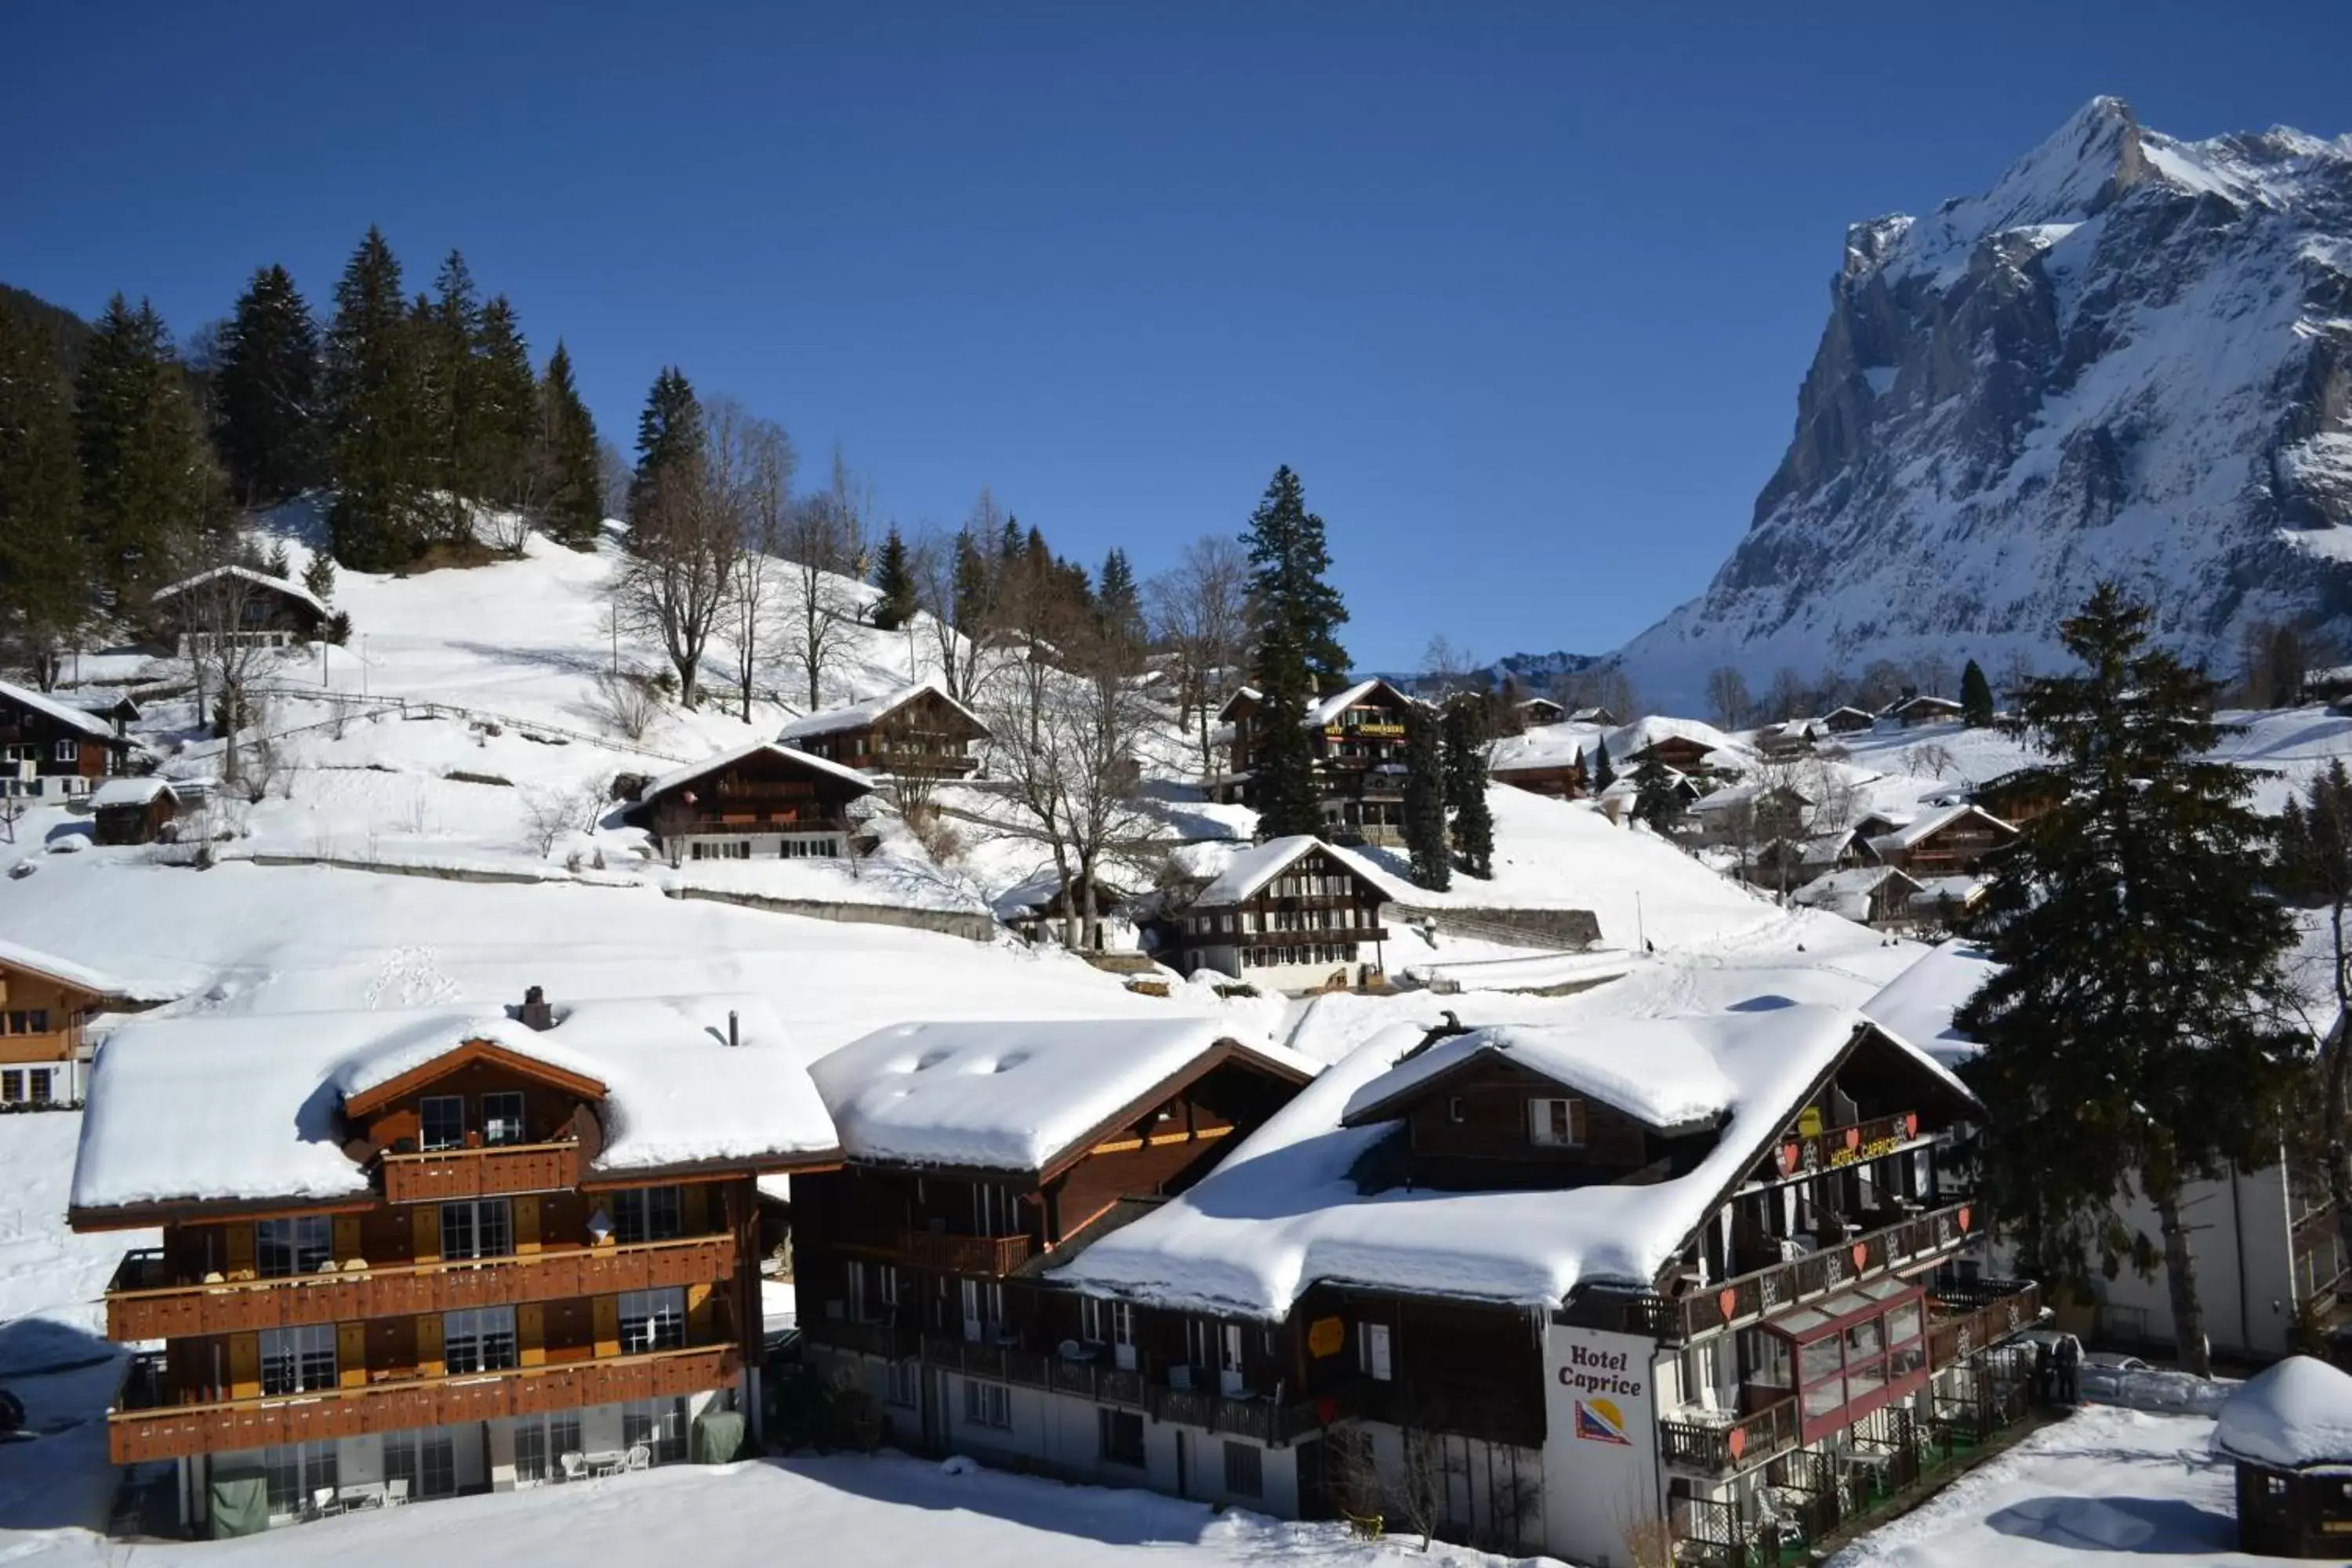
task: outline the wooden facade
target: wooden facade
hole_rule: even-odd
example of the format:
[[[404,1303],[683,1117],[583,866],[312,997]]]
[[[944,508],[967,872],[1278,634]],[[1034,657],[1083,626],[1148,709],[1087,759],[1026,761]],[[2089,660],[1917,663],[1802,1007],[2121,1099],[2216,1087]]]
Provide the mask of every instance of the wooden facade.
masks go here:
[[[1907,829],[1872,840],[1872,847],[1881,861],[1902,869],[1918,882],[1936,878],[1978,875],[1987,860],[2017,841],[2017,828],[1973,805],[1945,812],[1941,820],[1921,831]]]
[[[165,835],[180,811],[177,791],[162,780],[132,779],[100,786],[93,799],[92,814],[94,840],[100,845],[129,846],[153,843]]]
[[[1672,770],[1684,774],[1702,774],[1708,771],[1706,760],[1715,749],[1704,742],[1685,736],[1667,734],[1614,762],[1620,776],[1628,776],[1643,763],[1654,759]]]
[[[58,973],[41,969],[37,956],[21,952],[16,957],[0,956],[0,1104],[65,1107],[80,1103],[91,1049],[84,1029],[90,1016],[104,1011],[133,1011],[150,1004],[99,989],[86,980],[71,977],[79,969],[60,964]]]
[[[0,794],[12,796],[84,795],[97,788],[101,780],[121,773],[131,743],[101,719],[42,693],[0,681]]]
[[[158,591],[152,600],[156,620],[163,631],[177,638],[184,652],[192,637],[215,636],[223,621],[234,618],[237,628],[226,635],[232,642],[283,647],[316,641],[325,634],[328,615],[322,604],[296,584],[246,566],[218,567]]]
[[[1248,896],[1228,902],[1197,901],[1172,918],[1175,967],[1187,974],[1204,967],[1276,989],[1315,990],[1361,986],[1376,982],[1384,973],[1383,892],[1374,883],[1317,843]]]
[[[1407,716],[1416,705],[1413,699],[1384,680],[1360,683],[1315,705],[1306,720],[1327,833],[1335,842],[1402,843]],[[1230,700],[1219,717],[1228,729],[1226,781],[1220,793],[1246,804],[1258,804],[1251,781],[1265,740],[1265,705],[1261,694],[1245,688]]]
[[[1505,763],[1495,766],[1490,773],[1491,779],[1536,794],[1566,800],[1581,799],[1589,790],[1586,762],[1580,755],[1568,761],[1517,764]]]
[[[937,780],[963,778],[979,766],[971,748],[990,739],[988,729],[974,714],[931,685],[916,686],[893,700],[862,704],[839,715],[815,714],[787,727],[782,737],[789,745],[867,773]]]
[[[872,788],[837,765],[813,761],[810,755],[778,744],[764,744],[730,753],[699,771],[684,770],[656,782],[625,815],[627,822],[646,828],[671,866],[692,861],[846,857],[854,848],[849,807]]]

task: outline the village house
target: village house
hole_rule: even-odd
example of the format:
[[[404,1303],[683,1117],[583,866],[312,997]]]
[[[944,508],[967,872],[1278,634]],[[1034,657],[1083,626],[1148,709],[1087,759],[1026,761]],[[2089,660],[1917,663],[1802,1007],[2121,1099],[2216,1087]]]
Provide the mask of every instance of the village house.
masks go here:
[[[1549,736],[1523,735],[1500,739],[1491,747],[1488,773],[1491,780],[1536,794],[1561,799],[1580,799],[1589,788],[1587,748],[1581,739]]]
[[[2040,1314],[2037,1287],[1981,1274],[1978,1221],[1953,1144],[1979,1108],[1963,1086],[1927,1058],[1846,1008],[1790,1005],[1716,1016],[1434,1031],[1416,1047],[1391,1031],[1326,1072],[1200,1184],[1048,1266],[1040,1279],[1078,1293],[1080,1316],[1169,1351],[1137,1357],[1144,1390],[1095,1395],[1141,1404],[1145,1447],[1157,1442],[1152,1388],[1242,1390],[1215,1438],[1173,1443],[1180,1495],[1301,1517],[1349,1516],[1510,1552],[1616,1566],[1637,1562],[1628,1529],[1664,1521],[1677,1563],[1751,1563],[1767,1552],[1818,1541],[1914,1479],[1956,1433],[1972,1440],[2022,1413],[2021,1372],[1988,1375],[1990,1348]]]
[[[1819,728],[1832,734],[1848,734],[1867,731],[1875,727],[1876,716],[1866,710],[1853,706],[1841,706],[1815,721]]]
[[[1567,711],[1563,705],[1549,698],[1535,696],[1521,700],[1513,705],[1523,725],[1531,728],[1560,723],[1567,719]]]
[[[1652,716],[1622,728],[1606,737],[1614,769],[1621,777],[1628,777],[1644,763],[1654,759],[1676,773],[1698,780],[1735,779],[1746,772],[1749,762],[1732,735],[1697,721]]]
[[[1800,790],[1787,784],[1740,784],[1721,788],[1691,802],[1686,812],[1693,835],[1703,844],[1755,844],[1777,838],[1800,838],[1805,837],[1814,803]]]
[[[326,605],[299,584],[244,565],[225,563],[155,591],[152,601],[157,620],[184,657],[194,642],[222,635],[235,642],[278,648],[320,640],[331,616]],[[221,629],[229,620],[236,623],[233,631]]]
[[[2063,783],[2040,768],[2015,769],[1973,787],[1968,800],[1989,814],[2022,830],[2062,803],[2065,795]]]
[[[793,1046],[762,998],[716,996],[550,1005],[535,990],[509,1011],[383,1011],[215,1017],[129,1025],[111,1037],[91,1089],[68,1214],[76,1232],[161,1229],[160,1245],[129,1252],[106,1292],[107,1334],[121,1343],[163,1342],[133,1357],[105,1429],[117,1465],[173,1461],[181,1525],[223,1536],[366,1507],[555,1483],[625,1468],[733,1457],[760,1409],[757,1176],[824,1169],[840,1158],[831,1121]]]
[[[1573,710],[1569,716],[1569,722],[1605,728],[1616,728],[1622,721],[1610,709],[1601,706],[1589,706]]]
[[[785,744],[870,774],[951,781],[972,773],[979,764],[971,747],[991,738],[986,725],[966,707],[951,699],[936,680],[926,680],[857,704],[808,715],[785,723],[776,739]]]
[[[1171,916],[1174,951],[1170,964],[1184,974],[1211,970],[1274,992],[1307,992],[1370,985],[1385,974],[1381,906],[1397,896],[1397,887],[1363,858],[1304,835],[1279,838],[1239,851],[1188,904]]]
[[[21,797],[76,797],[88,795],[104,780],[125,771],[133,744],[107,720],[53,696],[0,680],[0,795]]]
[[[1885,709],[1884,716],[1895,719],[1906,729],[1936,723],[1957,722],[1962,718],[1964,710],[1960,703],[1953,700],[1927,694],[1913,693],[1899,699]]]
[[[83,1101],[99,1020],[107,1016],[133,1013],[179,997],[182,989],[152,980],[111,974],[66,958],[0,940],[0,1105],[16,1108],[68,1107]]]
[[[1932,809],[1902,825],[1870,837],[1870,847],[1880,862],[1903,868],[1916,880],[1976,874],[1988,858],[2017,841],[2017,828],[1975,805],[1960,804]],[[1877,826],[1866,819],[1864,828]]]
[[[1049,866],[992,900],[993,912],[1013,933],[1033,943],[1061,930],[1069,918],[1085,914],[1084,880],[1074,877],[1068,884]],[[1136,895],[1097,876],[1094,882],[1096,917],[1105,921],[1122,919],[1135,900]]]
[[[181,809],[180,796],[171,782],[159,776],[118,776],[105,780],[89,799],[93,817],[93,837],[99,845],[121,846],[150,844],[167,835]]]
[[[1883,927],[1907,923],[1915,918],[1912,900],[1921,890],[1919,883],[1895,866],[1865,865],[1826,872],[1801,886],[1790,897],[1791,904],[1822,910],[1865,925]]]
[[[623,814],[625,823],[645,828],[672,868],[691,861],[847,857],[854,847],[850,806],[873,790],[866,775],[839,763],[773,742],[756,742],[681,767],[648,783]]]
[[[794,1179],[794,1266],[803,1329],[822,1368],[862,1396],[876,1437],[923,1452],[962,1454],[1072,1479],[1180,1492],[1215,1482],[1187,1471],[1214,1457],[1220,1433],[1253,1429],[1271,1437],[1301,1412],[1266,1397],[1283,1379],[1282,1363],[1253,1337],[1188,1342],[1180,1320],[1042,1287],[1046,1270],[1197,1181],[1295,1095],[1311,1069],[1272,1046],[1236,1042],[1213,1019],[933,1023],[888,1027],[817,1061],[812,1070],[841,1134],[847,1164],[837,1173]],[[1200,1377],[1167,1375],[1176,1361],[1201,1367]]]
[[[1407,715],[1421,704],[1386,680],[1371,679],[1312,702],[1301,722],[1309,732],[1316,778],[1328,836],[1339,842],[1402,843]],[[1227,732],[1227,771],[1211,782],[1217,799],[1257,805],[1253,775],[1265,742],[1265,701],[1255,689],[1242,688],[1218,715]]]
[[[1764,726],[1756,732],[1755,746],[1759,755],[1767,761],[1791,761],[1811,754],[1814,748],[1815,737],[1812,724],[1810,721],[1795,720],[1782,723]]]

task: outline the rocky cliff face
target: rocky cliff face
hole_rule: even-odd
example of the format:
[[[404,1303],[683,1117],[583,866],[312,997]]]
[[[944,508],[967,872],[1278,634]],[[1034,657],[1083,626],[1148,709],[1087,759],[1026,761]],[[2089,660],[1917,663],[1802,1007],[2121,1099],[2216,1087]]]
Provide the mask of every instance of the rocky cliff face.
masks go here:
[[[1983,195],[1948,202],[1929,217],[1885,216],[1850,228],[1827,326],[1801,390],[1795,438],[1758,500],[1752,528],[1704,594],[1629,644],[1618,658],[1646,697],[1694,701],[1709,668],[1729,662],[1759,684],[1785,664],[1805,675],[1880,658],[2004,660],[2020,648],[2053,668],[2055,622],[2101,578],[2115,577],[2155,601],[2166,639],[2223,668],[2248,618],[2302,616],[2341,636],[2352,628],[2352,136],[2328,142],[2285,129],[2186,143],[2144,129],[2120,100],[2096,99]]]

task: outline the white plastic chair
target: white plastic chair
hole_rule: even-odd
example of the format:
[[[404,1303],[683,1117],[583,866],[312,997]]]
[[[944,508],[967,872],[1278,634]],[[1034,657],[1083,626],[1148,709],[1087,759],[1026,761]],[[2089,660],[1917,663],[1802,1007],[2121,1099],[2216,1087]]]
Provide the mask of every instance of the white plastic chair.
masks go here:
[[[331,1486],[316,1489],[312,1498],[313,1512],[321,1518],[340,1510],[337,1507],[337,1489]]]
[[[559,1463],[564,1480],[576,1481],[585,1478],[588,1468],[587,1456],[583,1452],[575,1450],[562,1453],[559,1458]]]
[[[408,1478],[394,1478],[386,1483],[384,1496],[384,1507],[404,1505],[408,1500],[410,1482]]]
[[[647,1444],[640,1442],[631,1446],[627,1451],[625,1461],[625,1468],[631,1471],[649,1469],[652,1460],[652,1451]]]

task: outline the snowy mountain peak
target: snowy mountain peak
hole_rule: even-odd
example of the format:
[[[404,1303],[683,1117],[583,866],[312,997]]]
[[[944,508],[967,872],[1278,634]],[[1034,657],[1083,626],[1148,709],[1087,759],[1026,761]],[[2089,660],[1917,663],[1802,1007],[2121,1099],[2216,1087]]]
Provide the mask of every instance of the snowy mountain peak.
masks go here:
[[[1876,658],[2039,656],[2046,661],[2057,621],[2101,577],[2116,576],[2155,600],[2169,640],[2225,665],[2249,619],[2295,617],[2352,632],[2352,136],[2328,141],[2285,128],[2187,142],[2145,128],[2121,99],[2095,98],[1981,193],[1944,202],[1929,216],[1883,216],[1848,228],[1824,333],[1801,390],[1794,438],[1759,497],[1750,531],[1707,589],[1618,656],[1645,695],[1694,701],[1710,668],[1729,662],[1759,679],[1784,664],[1806,675]]]

